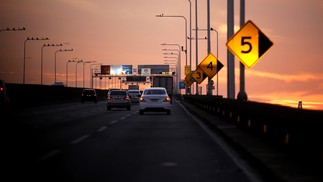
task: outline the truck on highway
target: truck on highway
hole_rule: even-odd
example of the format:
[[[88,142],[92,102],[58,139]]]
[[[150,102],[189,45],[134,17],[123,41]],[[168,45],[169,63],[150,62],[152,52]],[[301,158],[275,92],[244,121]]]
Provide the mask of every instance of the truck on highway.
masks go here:
[[[170,76],[164,75],[166,76],[162,75],[164,76],[153,76],[152,81],[152,87],[164,87],[167,91],[167,93],[171,99],[172,100],[174,84],[173,81],[173,76],[168,75]]]
[[[139,85],[128,85],[128,90],[139,90]]]

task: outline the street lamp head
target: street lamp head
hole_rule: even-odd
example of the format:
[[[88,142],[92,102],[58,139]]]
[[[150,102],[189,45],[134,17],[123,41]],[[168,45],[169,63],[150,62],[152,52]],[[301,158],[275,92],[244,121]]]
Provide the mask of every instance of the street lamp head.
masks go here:
[[[27,40],[49,40],[49,38],[44,38],[34,37],[36,38],[32,37],[30,38],[28,37],[27,36]]]
[[[163,17],[164,16],[163,13],[159,15],[156,15],[156,17]]]

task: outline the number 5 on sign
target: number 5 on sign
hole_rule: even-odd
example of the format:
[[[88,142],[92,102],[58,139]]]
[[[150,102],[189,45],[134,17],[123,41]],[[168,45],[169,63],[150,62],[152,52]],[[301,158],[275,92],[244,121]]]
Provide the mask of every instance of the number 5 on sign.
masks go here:
[[[273,44],[264,33],[262,33],[260,29],[251,21],[249,20],[241,27],[239,31],[234,34],[228,41],[226,45],[231,52],[238,57],[241,62],[246,66],[250,68],[255,65],[258,61],[266,52]]]

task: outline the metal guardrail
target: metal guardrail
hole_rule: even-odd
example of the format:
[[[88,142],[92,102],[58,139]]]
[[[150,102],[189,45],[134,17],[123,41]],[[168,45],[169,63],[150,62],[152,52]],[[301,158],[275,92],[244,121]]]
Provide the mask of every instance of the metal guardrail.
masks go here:
[[[303,154],[315,160],[323,161],[323,111],[308,110],[288,107],[284,106],[247,101],[243,102],[237,100],[221,98],[215,96],[197,95],[183,95],[183,100],[211,113],[253,134],[258,137],[260,137],[265,140],[291,152],[291,154]]]

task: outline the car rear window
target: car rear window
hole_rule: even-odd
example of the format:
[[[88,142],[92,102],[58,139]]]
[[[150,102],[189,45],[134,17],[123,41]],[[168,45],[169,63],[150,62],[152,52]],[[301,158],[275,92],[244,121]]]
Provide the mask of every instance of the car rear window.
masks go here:
[[[94,94],[96,92],[93,90],[84,90],[83,93],[86,94]]]
[[[148,89],[150,90],[145,90],[145,93],[143,94],[150,95],[162,95],[166,94],[165,90],[159,89]]]
[[[127,92],[125,91],[111,91],[110,95],[127,95]]]

